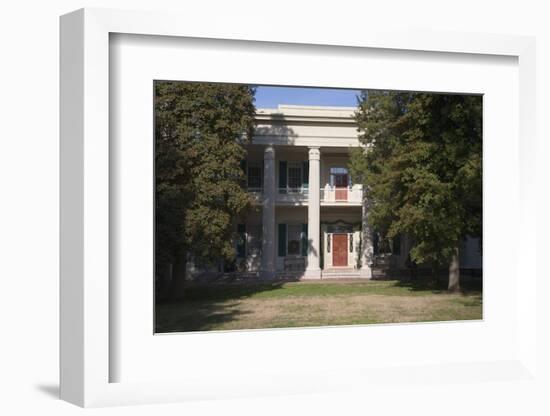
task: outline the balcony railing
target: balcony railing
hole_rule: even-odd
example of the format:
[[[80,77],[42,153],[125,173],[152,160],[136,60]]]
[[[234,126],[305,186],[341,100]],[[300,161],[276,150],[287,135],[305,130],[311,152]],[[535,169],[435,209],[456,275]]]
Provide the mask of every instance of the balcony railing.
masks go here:
[[[282,187],[278,188],[278,194],[298,195],[308,195],[308,188],[304,187]]]
[[[279,187],[278,190],[276,199],[278,203],[289,204],[300,205],[308,201],[308,188],[302,187]]]
[[[351,187],[333,187],[327,184],[325,187],[320,189],[321,193],[320,196],[321,202],[338,204],[355,203],[360,204],[362,201],[363,192],[362,189],[362,185],[354,185]]]
[[[352,204],[357,205],[362,203],[362,195],[363,197],[362,185],[354,185],[351,187],[333,187],[327,184],[324,188],[320,188],[320,201],[324,203],[341,205]],[[276,200],[278,203],[300,205],[308,202],[308,188],[300,187],[293,188],[291,187],[277,188]],[[246,189],[256,202],[260,202],[262,198],[262,188],[254,188],[250,187]]]

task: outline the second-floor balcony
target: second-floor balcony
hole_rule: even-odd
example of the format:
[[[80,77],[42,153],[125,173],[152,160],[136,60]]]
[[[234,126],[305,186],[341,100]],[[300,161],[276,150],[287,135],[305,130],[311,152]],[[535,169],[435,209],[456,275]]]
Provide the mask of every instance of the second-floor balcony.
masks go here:
[[[355,185],[347,187],[337,187],[327,184],[325,187],[320,189],[320,200],[322,205],[361,205],[362,203],[363,194],[362,185]]]
[[[338,187],[328,184],[320,189],[320,201],[321,205],[356,206],[361,205],[363,196],[362,189],[362,185],[355,185],[347,187]],[[300,206],[309,204],[309,189],[306,187],[277,187],[275,200],[277,205],[298,205]],[[263,192],[262,188],[253,187],[249,187],[248,191],[256,202],[262,202]]]
[[[264,161],[260,159],[259,154],[252,154],[251,159],[243,162],[246,175],[246,187],[257,203],[272,202],[277,205],[298,206],[304,206],[309,204],[313,197],[321,206],[360,206],[362,202],[362,185],[353,184],[348,166],[349,162],[348,149],[343,149],[339,152],[333,149],[321,158],[319,148],[287,148],[276,152],[273,147],[267,147],[264,151]],[[313,194],[311,186],[314,182],[317,188]],[[270,191],[265,194],[268,186]]]

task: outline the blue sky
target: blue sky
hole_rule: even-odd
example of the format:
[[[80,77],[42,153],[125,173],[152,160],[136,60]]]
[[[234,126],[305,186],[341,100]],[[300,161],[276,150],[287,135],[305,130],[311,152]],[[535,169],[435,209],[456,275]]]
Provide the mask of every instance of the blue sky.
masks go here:
[[[256,100],[255,104],[257,108],[275,108],[280,104],[303,105],[336,106],[357,106],[356,96],[359,94],[359,90],[320,88],[287,87],[269,86],[258,86],[256,90]]]

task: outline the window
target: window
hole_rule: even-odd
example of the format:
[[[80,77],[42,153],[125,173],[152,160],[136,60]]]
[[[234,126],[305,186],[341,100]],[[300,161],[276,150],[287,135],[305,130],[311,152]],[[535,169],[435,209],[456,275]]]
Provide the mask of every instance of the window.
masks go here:
[[[248,177],[247,175],[248,183],[248,188],[256,188],[261,189],[263,180],[262,176],[262,166],[260,162],[251,162],[248,166]]]
[[[346,187],[351,186],[351,181],[349,173],[347,168],[341,167],[330,167],[330,185],[334,187],[334,186],[339,187]]]
[[[287,254],[296,256],[301,254],[302,224],[288,224],[288,231]]]
[[[279,193],[285,194],[290,191],[290,193],[297,193],[307,192],[309,179],[309,161],[279,161]]]
[[[262,240],[261,236],[262,232],[262,227],[259,225],[248,225],[246,230],[247,238],[246,245],[247,253],[248,257],[257,257],[261,255],[261,246]]]
[[[302,186],[302,162],[288,162],[288,187],[292,189],[301,188]]]

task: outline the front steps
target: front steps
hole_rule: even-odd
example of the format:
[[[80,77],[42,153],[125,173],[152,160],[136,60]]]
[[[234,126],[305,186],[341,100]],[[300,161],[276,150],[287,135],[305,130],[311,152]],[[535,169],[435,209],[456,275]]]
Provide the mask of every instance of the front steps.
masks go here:
[[[326,269],[321,271],[320,279],[348,279],[365,278],[366,276],[359,270],[351,268],[334,268],[332,269]],[[293,280],[305,280],[304,277],[305,271],[277,271],[275,277]]]
[[[360,278],[365,277],[360,270],[351,268],[334,268],[322,270],[321,275],[321,279],[336,278]]]

